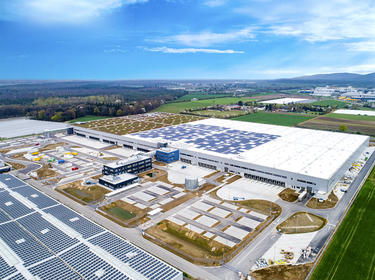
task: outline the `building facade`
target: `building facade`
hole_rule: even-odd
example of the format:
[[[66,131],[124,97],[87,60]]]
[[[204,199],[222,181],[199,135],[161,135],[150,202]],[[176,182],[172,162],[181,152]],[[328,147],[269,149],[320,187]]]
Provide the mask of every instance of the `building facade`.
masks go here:
[[[136,156],[125,160],[123,160],[114,162],[104,165],[103,164],[103,168],[102,173],[105,175],[117,175],[126,173],[135,174],[141,173],[148,170],[152,169],[152,161],[151,157],[139,155]]]
[[[179,160],[179,151],[178,149],[167,148],[163,148],[156,150],[155,156],[156,160],[161,162],[168,163],[174,162]]]
[[[115,175],[106,175],[99,179],[99,184],[110,188],[115,190],[135,183],[139,182],[139,180],[138,176],[132,174],[126,173],[125,174]]]

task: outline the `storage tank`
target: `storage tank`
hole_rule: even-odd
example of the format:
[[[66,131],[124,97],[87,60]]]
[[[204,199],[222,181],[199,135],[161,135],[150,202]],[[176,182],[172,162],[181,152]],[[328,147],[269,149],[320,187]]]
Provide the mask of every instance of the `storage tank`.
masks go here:
[[[186,177],[185,180],[185,189],[188,190],[194,190],[198,189],[199,185],[198,178],[194,177]]]

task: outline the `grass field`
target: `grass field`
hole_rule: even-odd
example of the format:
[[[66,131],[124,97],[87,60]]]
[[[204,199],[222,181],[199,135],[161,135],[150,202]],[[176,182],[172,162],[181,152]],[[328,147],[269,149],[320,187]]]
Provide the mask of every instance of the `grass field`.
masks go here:
[[[244,102],[254,100],[249,98],[243,97],[244,98],[230,97],[226,97],[224,98],[218,98],[202,100],[182,102],[170,103],[165,104],[154,110],[154,111],[159,112],[179,113],[185,111],[185,109],[196,109],[211,106],[218,105],[237,104],[240,100]]]
[[[200,116],[204,116],[220,118],[225,118],[238,117],[246,114],[246,112],[244,111],[235,110],[231,111],[227,111],[209,110],[202,110],[198,111],[195,111],[192,113]]]
[[[348,102],[336,100],[330,99],[326,100],[323,100],[314,102],[310,105],[321,106],[322,106],[329,107],[327,106],[333,107],[342,108],[349,104]]]
[[[128,211],[121,208],[121,207],[116,206],[114,207],[109,209],[109,213],[110,212],[114,215],[122,219],[128,220],[134,218],[136,215]]]
[[[199,94],[193,93],[191,94],[187,94],[177,99],[176,101],[191,101],[191,99],[196,98],[200,100],[205,99],[219,98],[223,97],[227,97],[229,95],[227,94]]]
[[[247,115],[239,117],[234,118],[233,120],[252,122],[267,124],[281,125],[286,126],[293,126],[297,125],[297,124],[308,120],[313,118],[313,116],[298,114],[290,114],[274,113],[262,112],[258,112],[256,113]]]
[[[98,120],[110,118],[112,117],[100,116],[96,116],[88,115],[83,117],[82,117],[69,121],[69,123],[84,122]]]
[[[375,217],[375,169],[374,169],[362,188],[359,194],[330,244],[313,274],[311,279],[316,280],[343,280],[347,279],[358,280],[371,280],[375,279],[375,255],[374,251],[375,245],[375,228],[373,224]]]
[[[330,113],[325,115],[325,116],[328,117],[338,118],[352,120],[358,120],[371,121],[375,121],[375,116],[356,115],[355,115],[345,114]]]

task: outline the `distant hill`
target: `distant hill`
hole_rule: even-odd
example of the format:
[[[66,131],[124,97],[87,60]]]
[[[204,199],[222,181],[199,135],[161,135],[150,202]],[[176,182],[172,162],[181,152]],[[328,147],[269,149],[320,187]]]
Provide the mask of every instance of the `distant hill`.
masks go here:
[[[314,81],[338,81],[359,82],[375,82],[375,73],[366,74],[364,75],[352,73],[333,73],[331,74],[319,74],[308,76],[303,76],[290,79],[293,80]]]

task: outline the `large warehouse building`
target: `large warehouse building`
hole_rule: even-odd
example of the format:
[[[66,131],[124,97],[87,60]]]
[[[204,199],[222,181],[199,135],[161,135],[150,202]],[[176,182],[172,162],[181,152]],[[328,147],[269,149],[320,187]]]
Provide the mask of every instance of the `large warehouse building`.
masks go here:
[[[278,185],[297,188],[304,188],[312,192],[329,192],[368,145],[369,141],[368,136],[305,129],[218,119],[206,119],[190,123],[167,127],[121,136],[112,135],[117,144],[139,150],[153,150],[165,146],[179,149],[181,161],[217,170],[234,172],[246,177]],[[111,134],[79,128],[75,128],[75,134],[77,131],[89,138],[93,133],[101,139],[111,137]]]

